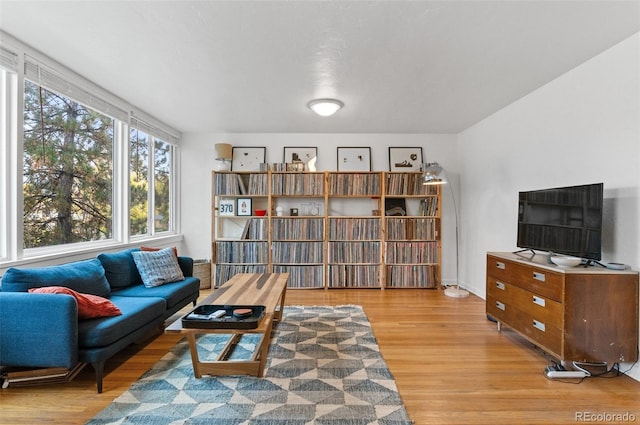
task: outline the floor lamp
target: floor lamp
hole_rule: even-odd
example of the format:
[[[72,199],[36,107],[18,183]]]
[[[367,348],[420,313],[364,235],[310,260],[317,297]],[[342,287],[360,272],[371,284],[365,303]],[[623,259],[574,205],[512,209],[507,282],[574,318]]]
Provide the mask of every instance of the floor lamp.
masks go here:
[[[449,186],[454,208],[455,222],[456,256],[456,283],[454,286],[448,287],[444,290],[446,296],[458,298],[468,297],[469,292],[459,287],[459,248],[458,215],[455,197],[451,183]],[[448,183],[445,170],[436,162],[425,164],[423,174],[423,185],[429,185],[444,184]]]

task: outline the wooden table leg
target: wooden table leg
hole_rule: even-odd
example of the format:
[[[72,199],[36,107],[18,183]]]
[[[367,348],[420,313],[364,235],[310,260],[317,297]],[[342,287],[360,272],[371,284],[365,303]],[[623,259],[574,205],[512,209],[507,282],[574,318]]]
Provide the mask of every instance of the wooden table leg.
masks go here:
[[[192,362],[194,373],[195,378],[200,378],[202,377],[200,369],[200,364],[195,335],[195,332],[188,332],[187,336],[188,338],[189,345]]]
[[[269,349],[270,346],[271,334],[273,323],[273,315],[268,315],[265,319],[267,321],[265,333],[262,338],[260,347],[256,347],[256,349],[260,350],[260,356],[257,377],[263,377],[265,367]]]
[[[281,295],[279,302],[279,309],[275,311],[274,315],[274,319],[279,322],[283,319],[282,318],[285,302],[286,290],[286,285]]]

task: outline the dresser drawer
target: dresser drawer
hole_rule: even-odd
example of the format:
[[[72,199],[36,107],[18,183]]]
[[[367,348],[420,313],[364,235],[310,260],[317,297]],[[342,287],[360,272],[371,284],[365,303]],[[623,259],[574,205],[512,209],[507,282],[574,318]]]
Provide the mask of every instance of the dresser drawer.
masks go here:
[[[487,256],[487,276],[495,278],[499,281],[523,288],[533,293],[558,302],[562,302],[563,274],[554,272],[543,268],[535,267],[491,256]]]
[[[498,309],[504,311],[506,309],[501,309],[501,304],[510,309],[516,308],[515,307],[540,322],[549,325],[556,327],[561,328],[563,324],[563,309],[562,304],[547,298],[532,293],[519,287],[502,282],[492,277],[487,277],[487,297],[496,300],[495,304]]]
[[[532,317],[519,309],[513,304],[506,304],[488,295],[486,308],[487,314],[496,320],[511,328],[527,338],[528,340],[549,352],[561,358],[561,349],[562,333],[561,328],[556,327]]]
[[[491,295],[487,294],[486,301],[486,313],[497,321],[509,324],[513,322],[512,318],[514,317],[511,313],[513,312],[513,308],[511,303],[506,303],[502,300]]]
[[[510,325],[521,334],[527,337],[533,343],[537,345],[560,358],[562,358],[562,332],[561,328],[546,323],[520,310],[516,310],[514,321],[506,325]]]
[[[520,309],[518,304],[509,301],[505,302],[488,293],[486,301],[486,313],[503,324],[511,328],[527,338],[528,340],[555,355],[561,357],[561,346],[562,336],[561,327],[555,326],[553,322],[546,321],[539,316],[535,317]]]

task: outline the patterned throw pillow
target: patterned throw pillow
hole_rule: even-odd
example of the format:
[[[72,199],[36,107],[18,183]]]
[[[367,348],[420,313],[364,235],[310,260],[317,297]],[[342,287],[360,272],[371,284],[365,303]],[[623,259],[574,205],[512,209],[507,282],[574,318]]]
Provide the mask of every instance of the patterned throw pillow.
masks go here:
[[[122,315],[121,310],[108,299],[98,296],[90,294],[79,293],[67,287],[52,286],[50,287],[42,287],[29,289],[30,293],[66,294],[72,296],[76,299],[78,307],[78,319],[86,319]]]
[[[135,251],[131,253],[138,270],[142,278],[145,287],[150,288],[162,285],[166,283],[183,280],[184,276],[179,266],[178,261],[171,248],[167,248],[157,251]]]

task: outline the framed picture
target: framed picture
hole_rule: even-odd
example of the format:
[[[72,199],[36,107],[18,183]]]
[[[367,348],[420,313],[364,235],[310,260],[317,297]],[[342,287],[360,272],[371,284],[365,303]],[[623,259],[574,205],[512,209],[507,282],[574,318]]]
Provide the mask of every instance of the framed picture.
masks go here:
[[[337,171],[371,171],[371,147],[337,147]]]
[[[389,147],[389,170],[392,171],[413,172],[421,170],[423,161],[422,147]]]
[[[283,163],[294,164],[293,171],[316,171],[317,151],[317,147],[284,147],[284,156]],[[302,164],[304,164],[304,169],[300,170],[298,164]]]
[[[235,209],[236,203],[234,199],[220,199],[219,206],[219,215],[222,216],[234,216],[235,214]]]
[[[239,216],[251,216],[252,214],[252,199],[250,198],[238,198],[237,201],[237,205],[236,209],[238,217]]]
[[[260,164],[265,163],[266,151],[266,147],[232,147],[232,156],[231,171],[260,171]]]

